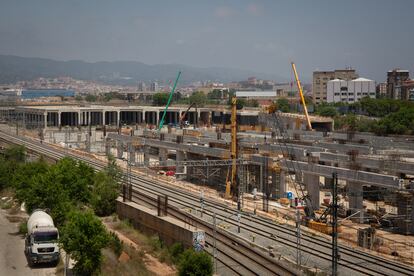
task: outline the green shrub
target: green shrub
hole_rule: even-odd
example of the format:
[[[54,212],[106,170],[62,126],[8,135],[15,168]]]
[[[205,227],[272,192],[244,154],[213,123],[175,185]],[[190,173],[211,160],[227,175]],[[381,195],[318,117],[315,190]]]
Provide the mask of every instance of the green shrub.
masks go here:
[[[172,261],[174,264],[178,264],[184,251],[184,248],[182,244],[180,243],[174,243],[169,249],[170,256]]]
[[[24,235],[27,234],[28,230],[27,224],[27,220],[23,220],[25,221],[20,222],[19,227],[19,233]]]
[[[150,237],[148,243],[152,252],[155,252],[161,250],[163,247],[163,243],[157,235]]]
[[[196,252],[192,249],[187,249],[182,255],[180,262],[178,266],[178,272],[180,276],[189,275],[200,275],[207,276],[213,274],[213,263],[211,257],[205,252]]]

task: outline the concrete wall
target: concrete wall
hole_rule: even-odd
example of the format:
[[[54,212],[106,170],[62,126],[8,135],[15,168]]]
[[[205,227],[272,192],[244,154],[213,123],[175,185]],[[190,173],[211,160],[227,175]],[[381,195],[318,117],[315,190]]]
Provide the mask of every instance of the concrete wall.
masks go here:
[[[203,231],[168,216],[161,217],[157,216],[157,211],[145,207],[132,202],[122,202],[122,198],[118,198],[116,204],[116,209],[117,213],[121,219],[129,219],[135,227],[143,231],[148,234],[158,234],[163,241],[167,244],[170,245],[176,242],[181,242],[186,247],[193,247],[193,238],[196,232],[203,232]]]

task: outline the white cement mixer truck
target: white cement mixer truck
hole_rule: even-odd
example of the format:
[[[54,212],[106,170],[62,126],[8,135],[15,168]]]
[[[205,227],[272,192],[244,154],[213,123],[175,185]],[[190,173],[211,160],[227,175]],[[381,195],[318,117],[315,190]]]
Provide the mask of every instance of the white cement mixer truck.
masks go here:
[[[25,253],[30,267],[36,263],[53,263],[57,264],[60,256],[58,244],[58,229],[54,225],[53,221],[50,215],[45,212],[41,210],[35,210],[31,215],[28,220],[27,225],[28,232],[26,236],[25,245]]]

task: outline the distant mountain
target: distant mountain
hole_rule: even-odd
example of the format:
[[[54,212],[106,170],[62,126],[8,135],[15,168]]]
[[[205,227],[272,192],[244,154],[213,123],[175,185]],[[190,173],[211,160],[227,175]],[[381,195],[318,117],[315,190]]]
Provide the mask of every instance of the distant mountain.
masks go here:
[[[30,80],[41,77],[52,77],[67,76],[83,80],[93,80],[116,84],[135,84],[139,81],[148,81],[157,80],[163,82],[175,79],[179,70],[183,71],[180,83],[188,83],[196,81],[214,81],[227,82],[244,80],[251,76],[263,79],[283,80],[283,78],[263,73],[259,73],[247,70],[216,67],[212,68],[200,68],[177,64],[168,64],[148,65],[140,62],[132,61],[102,62],[97,62],[91,63],[77,60],[69,61],[59,61],[41,58],[31,58],[6,55],[0,55],[0,83],[12,83],[23,80]]]

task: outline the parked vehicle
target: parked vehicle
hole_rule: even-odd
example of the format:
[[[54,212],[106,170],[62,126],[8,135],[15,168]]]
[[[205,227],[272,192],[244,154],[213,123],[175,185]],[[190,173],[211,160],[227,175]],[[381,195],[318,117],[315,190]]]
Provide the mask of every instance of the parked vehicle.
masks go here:
[[[25,252],[29,265],[32,266],[36,263],[52,263],[56,264],[59,262],[60,254],[58,244],[58,237],[59,239],[58,229],[54,225],[53,220],[50,215],[45,212],[41,210],[35,210],[31,215],[27,223],[28,232],[26,236],[25,243]]]

